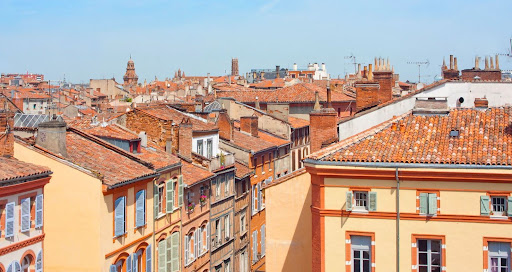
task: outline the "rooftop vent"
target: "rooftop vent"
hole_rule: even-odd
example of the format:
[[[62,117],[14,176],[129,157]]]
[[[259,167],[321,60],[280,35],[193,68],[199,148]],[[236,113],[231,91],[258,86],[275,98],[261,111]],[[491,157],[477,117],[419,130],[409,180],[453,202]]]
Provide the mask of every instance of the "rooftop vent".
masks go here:
[[[413,114],[417,115],[418,114],[430,114],[430,115],[434,114],[438,115],[439,114],[448,114],[449,110],[447,101],[447,97],[417,97],[415,103],[415,105],[413,110]]]
[[[452,129],[450,132],[450,137],[459,137],[459,130]]]

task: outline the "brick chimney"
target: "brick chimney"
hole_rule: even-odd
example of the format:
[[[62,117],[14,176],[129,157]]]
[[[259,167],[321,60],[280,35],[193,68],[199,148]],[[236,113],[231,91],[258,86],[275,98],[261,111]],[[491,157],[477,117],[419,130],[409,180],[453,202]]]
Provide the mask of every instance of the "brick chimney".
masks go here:
[[[254,137],[258,137],[258,117],[256,116],[244,116],[240,117],[240,130],[246,132],[250,134]]]
[[[392,70],[386,67],[373,72],[373,79],[374,81],[379,83],[380,87],[379,94],[379,99],[380,103],[384,103],[391,100],[392,98],[392,88],[394,84],[393,78],[393,74]]]
[[[311,152],[315,152],[321,149],[323,144],[327,144],[331,143],[336,142],[338,137],[337,132],[337,114],[335,110],[331,108],[323,108],[323,109],[312,111],[310,114],[310,144]]]
[[[231,141],[232,140],[233,132],[233,125],[228,114],[226,109],[222,109],[219,114],[217,121],[217,125],[219,128],[219,137],[223,139]]]
[[[192,156],[192,124],[190,120],[190,118],[184,118],[180,124],[179,126],[178,139],[178,154],[185,158],[191,160]]]
[[[366,82],[363,81],[355,83],[356,95],[356,112],[370,107],[378,105],[380,103],[379,96],[380,84],[376,82]]]
[[[38,130],[36,140],[36,145],[40,146],[54,153],[62,156],[67,158],[66,134],[67,124],[63,121],[51,120],[51,121],[40,123],[38,126]]]
[[[0,113],[0,157],[13,157],[14,153],[14,134],[12,130],[14,126],[14,113],[1,110]]]

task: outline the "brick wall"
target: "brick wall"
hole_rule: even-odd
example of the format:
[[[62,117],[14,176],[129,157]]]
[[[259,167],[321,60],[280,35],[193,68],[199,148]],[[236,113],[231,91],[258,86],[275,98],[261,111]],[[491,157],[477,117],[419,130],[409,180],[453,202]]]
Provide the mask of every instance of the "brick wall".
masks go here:
[[[178,153],[184,157],[190,159],[192,158],[192,124],[189,118],[188,118],[183,120],[183,121],[179,126]]]
[[[443,77],[443,79],[448,79],[450,80],[455,79],[459,79],[459,71],[457,70],[453,70],[447,69],[442,71]]]
[[[480,80],[500,81],[502,76],[501,74],[501,70],[483,70],[465,69],[467,70],[462,70],[462,79],[466,81],[473,81],[476,76],[480,77]]]
[[[379,95],[379,99],[380,103],[384,103],[391,100],[392,98],[392,88],[394,84],[392,71],[376,71],[374,72],[373,73],[373,77],[374,81],[378,82],[380,86]]]
[[[178,148],[177,144],[178,142],[177,128],[172,126],[172,121],[161,120],[135,110],[130,112],[126,113],[126,127],[131,130],[140,133],[140,131],[145,131],[149,139],[156,142],[160,147],[165,148],[167,140],[172,140],[172,150],[175,154]]]
[[[310,113],[310,143],[311,153],[320,150],[322,146],[322,143],[327,142],[336,138],[337,140],[337,113],[332,109],[323,109],[319,111],[314,111]]]
[[[8,112],[0,112],[0,156],[5,157],[12,157],[14,154],[14,134],[12,130],[14,126],[14,113]],[[6,130],[6,126],[10,128],[9,133],[5,134]]]
[[[366,83],[355,83],[356,93],[356,112],[363,109],[373,106],[378,105],[380,100],[379,99],[380,84],[373,82]]]
[[[249,133],[253,136],[256,137],[258,136],[258,117],[256,116],[243,116],[241,117],[240,118],[240,127],[241,131],[243,131]]]
[[[223,139],[230,140],[232,139],[233,127],[233,125],[228,115],[226,110],[222,110],[219,114],[218,120],[217,121],[217,125],[219,128],[219,137]]]

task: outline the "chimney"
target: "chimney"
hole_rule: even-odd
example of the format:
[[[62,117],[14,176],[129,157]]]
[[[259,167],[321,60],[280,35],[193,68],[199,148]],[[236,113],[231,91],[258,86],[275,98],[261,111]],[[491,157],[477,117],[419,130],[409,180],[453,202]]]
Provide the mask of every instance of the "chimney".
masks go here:
[[[488,70],[489,68],[489,59],[487,55],[485,58],[485,70]]]
[[[314,110],[316,111],[321,109],[319,102],[319,94],[317,90],[315,93],[315,99]]]
[[[246,132],[250,134],[254,137],[258,137],[258,117],[256,116],[243,116],[241,117],[240,118],[240,130]]]
[[[453,55],[450,55],[450,70],[453,70],[454,66],[453,65],[454,59]]]
[[[14,134],[12,130],[14,126],[14,113],[2,110],[0,110],[0,156],[9,158],[14,156]]]
[[[454,61],[454,70],[458,70],[457,59],[455,56]]]
[[[265,72],[261,71],[263,72],[260,72],[260,79],[263,80],[264,80],[264,76]]]
[[[332,96],[331,91],[330,80],[328,80],[327,87],[327,108],[333,108],[332,106],[332,102],[331,98],[332,100],[331,94]],[[371,68],[371,63],[370,66]]]
[[[494,63],[492,55],[490,58],[490,69],[493,70],[494,68]]]
[[[326,71],[326,67],[325,63],[322,63],[321,66],[322,71],[326,72],[324,71]]]
[[[232,140],[233,130],[233,125],[228,114],[226,109],[222,109],[219,113],[219,116],[217,120],[217,125],[219,128],[219,137],[230,141]]]
[[[358,64],[358,68],[357,73],[360,74],[361,70],[361,64]]]
[[[255,99],[255,108],[257,109],[261,109],[260,106],[259,100],[257,96]]]
[[[369,77],[368,76],[367,66],[364,66],[363,77],[365,78]]]
[[[328,144],[336,142],[338,138],[337,131],[337,114],[335,110],[331,108],[323,108],[325,109],[315,110],[310,113],[310,143],[311,153],[315,152],[321,149],[323,145],[328,145]]]
[[[474,104],[475,106],[475,108],[488,108],[488,101],[485,97],[483,98],[475,98]]]
[[[442,71],[443,69],[444,71],[447,67],[446,66],[445,58],[443,57]]]
[[[38,130],[36,140],[36,145],[40,146],[54,153],[64,157],[68,156],[67,152],[66,139],[66,123],[63,121],[52,120],[47,122],[40,123],[38,126]]]
[[[372,64],[369,64],[368,79],[370,81],[374,80],[373,79],[373,77]]]
[[[279,72],[280,68],[280,67],[278,64],[276,67],[276,78],[280,78]]]
[[[498,54],[496,54],[495,59],[496,64],[495,67],[497,70],[500,70],[499,65],[499,61]]]
[[[192,124],[190,120],[190,118],[184,118],[180,124],[179,126],[178,139],[178,154],[185,158],[191,160],[192,156]]]
[[[296,71],[297,71],[298,67],[297,69],[297,65],[295,62],[293,65],[293,70]]]

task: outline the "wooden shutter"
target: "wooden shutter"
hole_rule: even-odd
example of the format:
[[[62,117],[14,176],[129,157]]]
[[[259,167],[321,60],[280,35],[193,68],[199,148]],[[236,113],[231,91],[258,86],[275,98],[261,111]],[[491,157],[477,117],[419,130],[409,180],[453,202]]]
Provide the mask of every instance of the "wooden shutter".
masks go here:
[[[158,186],[155,184],[153,184],[153,201],[154,215],[156,219],[158,216]]]
[[[190,252],[189,254],[189,249],[190,245],[189,236],[187,235],[185,235],[185,242],[184,249],[185,253],[184,251],[185,264],[187,265],[189,262],[190,257],[189,256]]]
[[[262,201],[261,186],[261,182],[257,184],[257,189],[258,197],[257,202],[258,200],[258,211],[261,211],[262,209]]]
[[[117,272],[117,269],[115,265],[110,265],[109,270],[109,272]],[[37,270],[35,271],[37,272]]]
[[[35,266],[36,270],[36,272],[42,272],[43,270],[42,255],[42,251],[38,251],[40,252],[37,254]]]
[[[486,195],[480,197],[480,211],[481,215],[489,215],[490,213],[490,207],[489,203],[490,201],[490,197]]]
[[[193,253],[194,259],[197,259],[198,255],[198,230],[197,228],[194,232],[194,239],[193,237],[194,241],[194,255]]]
[[[21,200],[21,232],[26,232],[30,230],[30,198],[25,198]]]
[[[252,199],[252,215],[255,215],[257,211],[256,204],[256,199],[257,197],[256,186],[254,185],[251,186],[252,190],[252,195],[251,193]]]
[[[265,224],[263,224],[261,228],[261,255],[264,256],[265,254]]]
[[[152,272],[152,246],[150,245],[148,245],[146,249],[146,271],[144,272]]]
[[[419,198],[420,205],[419,210],[420,214],[427,214],[428,212],[428,193],[420,193]]]
[[[141,190],[136,193],[136,227],[139,227],[144,226],[145,222],[145,190]]]
[[[353,195],[352,191],[347,191],[346,194],[346,211],[352,211]]]
[[[257,231],[253,231],[253,236],[252,234],[253,242],[252,247],[253,253],[252,255],[253,259],[253,263],[257,261]]]
[[[508,196],[510,197],[507,197],[507,215],[510,217],[512,217],[512,197]]]
[[[433,193],[429,193],[428,196],[428,214],[433,215],[437,214],[437,194]]]
[[[7,238],[15,236],[14,235],[14,228],[15,214],[14,212],[15,202],[10,202],[6,204],[6,229],[5,237]]]
[[[43,225],[43,194],[40,194],[36,196],[36,204],[35,223],[35,227],[38,228],[42,227]]]
[[[125,197],[119,197],[115,202],[115,236],[117,237],[123,235],[125,232]]]
[[[12,264],[8,264],[10,265],[8,266],[6,271],[9,272],[13,272],[14,266],[14,262],[10,263]]]
[[[211,249],[210,248],[210,239],[211,241],[210,236],[210,222],[208,222],[207,225],[207,233],[206,238],[207,236],[206,240],[207,239],[206,243],[207,245],[207,250]]]
[[[172,242],[172,236],[168,236],[166,239],[166,271],[172,271],[172,266],[173,258],[172,251],[173,247]]]
[[[15,261],[14,264],[14,272],[21,272],[21,266],[19,262],[17,261]]]
[[[165,240],[161,240],[158,244],[158,272],[166,272],[166,242]]]
[[[375,192],[369,192],[369,211],[376,211],[377,209],[377,193]]]
[[[178,177],[178,182],[179,186],[178,191],[179,189],[178,196],[179,206],[180,208],[183,204],[184,190],[183,177],[184,176],[180,175]]]
[[[132,269],[133,263],[132,259],[132,255],[129,255],[126,261],[126,272],[133,272]]]
[[[171,235],[172,243],[172,270],[170,271],[179,271],[180,269],[180,258],[179,251],[180,253],[179,247],[180,237],[180,233],[178,232],[176,232]]]
[[[231,237],[230,232],[230,226],[231,228],[230,221],[230,215],[229,213],[226,217],[226,225],[227,225],[225,229],[226,233],[225,232],[225,237],[229,237],[227,238]]]
[[[174,201],[174,191],[173,180],[168,180],[166,183],[166,213],[168,214],[172,212],[173,211]]]

